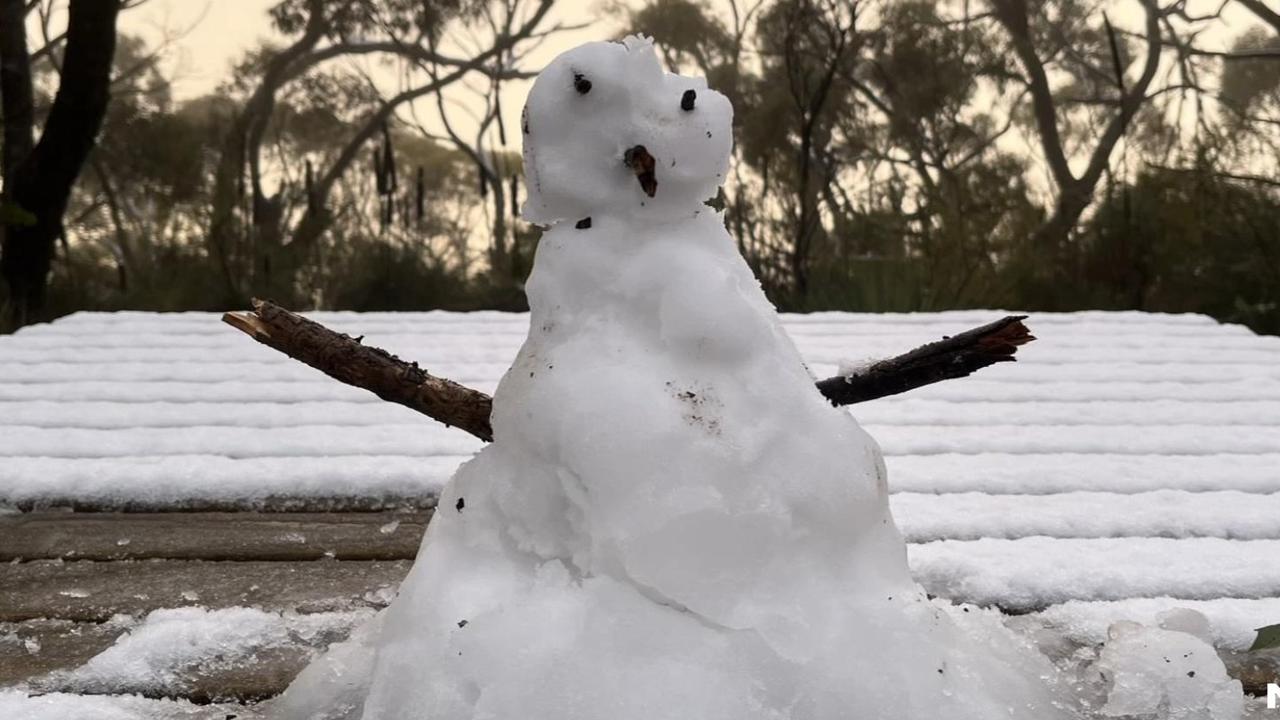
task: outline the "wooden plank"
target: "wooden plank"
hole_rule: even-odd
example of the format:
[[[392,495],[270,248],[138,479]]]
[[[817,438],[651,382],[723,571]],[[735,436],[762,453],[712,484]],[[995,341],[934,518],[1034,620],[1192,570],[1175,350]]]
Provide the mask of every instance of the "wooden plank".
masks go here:
[[[140,615],[158,608],[192,606],[215,608],[240,606],[311,612],[382,606],[388,601],[411,566],[411,561],[340,561],[272,562],[268,561],[222,562],[178,560],[153,560],[108,562],[55,560],[0,564],[0,622],[21,622],[45,617],[85,622],[103,622],[118,614]]]
[[[50,493],[39,497],[7,498],[0,493],[0,501],[6,502],[9,508],[23,513],[46,512],[76,512],[89,514],[119,512],[126,513],[364,513],[411,512],[434,508],[437,498],[431,494],[409,495],[375,489],[361,496],[342,497],[327,495],[311,497],[245,497],[241,498],[189,497],[179,499],[168,497],[100,497],[91,492],[86,495],[76,495],[77,490],[73,488],[65,494]],[[95,479],[100,482],[102,474],[111,479],[112,458],[57,459],[53,458],[19,458],[20,462],[36,462],[25,474],[19,470],[18,481],[42,474],[36,466],[93,464]],[[186,456],[167,456],[159,462],[176,461],[180,464],[191,459]],[[448,467],[438,479],[443,483],[460,462]],[[412,458],[414,465],[435,462],[440,458]],[[162,472],[151,476],[161,482],[168,482],[171,478]],[[75,472],[75,468],[65,466],[52,472],[59,473]],[[137,473],[125,471],[126,482],[132,483]],[[305,468],[298,477],[307,478]],[[453,463],[452,456],[441,456],[450,458],[444,464]],[[0,472],[0,484],[6,480]]]
[[[192,513],[83,513],[50,511],[0,515],[0,562],[37,559],[120,560],[159,558],[193,560],[303,561],[330,558],[345,560],[413,560],[432,512],[428,509],[409,512],[355,513],[196,512]]]
[[[0,623],[0,687],[21,683],[53,671],[77,667],[112,645],[128,626],[120,623],[88,623],[63,620],[41,619],[17,623]]]

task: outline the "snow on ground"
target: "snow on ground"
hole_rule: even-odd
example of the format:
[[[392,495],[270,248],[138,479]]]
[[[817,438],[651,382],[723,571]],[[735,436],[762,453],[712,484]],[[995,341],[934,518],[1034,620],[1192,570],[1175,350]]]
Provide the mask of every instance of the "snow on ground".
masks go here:
[[[1035,315],[1028,322],[1039,339],[1019,352],[1019,362],[851,409],[886,450],[894,515],[910,541],[913,570],[929,591],[962,600],[1039,610],[1034,616],[1087,643],[1101,640],[1111,619],[1150,621],[1159,612],[1185,604],[1208,615],[1219,645],[1247,646],[1253,628],[1280,621],[1280,576],[1274,562],[1280,547],[1280,391],[1280,340],[1198,316],[1091,312]],[[221,324],[216,314],[81,313],[0,339],[0,506],[76,502],[99,506],[172,507],[302,499],[423,497],[436,491],[481,443],[296,364]],[[441,375],[491,391],[524,339],[528,317],[519,313],[316,313],[315,319],[398,353]],[[995,310],[902,315],[816,314],[783,319],[816,376],[832,375],[843,358],[885,357],[1000,316]],[[135,717],[124,704],[101,717]],[[57,716],[58,696],[49,696],[50,717]]]
[[[1136,598],[1104,602],[1070,601],[1053,606],[1043,611],[1013,618],[1010,622],[1016,625],[1030,623],[1039,624],[1075,643],[1088,645],[1099,644],[1106,640],[1108,627],[1114,622],[1126,621],[1156,625],[1160,614],[1176,607],[1198,611],[1208,619],[1214,646],[1226,650],[1245,651],[1253,644],[1260,618],[1269,618],[1273,621],[1280,617],[1280,596],[1257,599],[1223,598],[1208,600],[1190,600],[1161,597],[1157,598]]]
[[[910,563],[917,578],[931,594],[980,605],[995,605],[1014,610],[1034,609],[1069,600],[1118,600],[1131,597],[1158,597],[1164,595],[1186,599],[1206,600],[1221,597],[1257,598],[1280,597],[1280,540],[1233,541],[1216,538],[1171,539],[1138,537],[1071,539],[1032,537],[1013,540],[987,538],[971,541],[946,540],[909,546]]]
[[[323,649],[333,642],[345,639],[353,627],[373,616],[374,609],[306,614],[270,612],[252,608],[228,608],[213,610],[197,607],[154,610],[109,648],[74,670],[55,673],[34,683],[38,689],[81,694],[131,693],[150,696],[180,696],[189,690],[193,675],[240,667],[257,654],[299,647]]]
[[[21,691],[0,690],[0,718],[19,720],[226,720],[230,718],[237,720],[253,720],[260,717],[251,706],[236,705],[197,705],[186,701],[156,700],[135,696],[90,696],[56,693],[33,697]]]

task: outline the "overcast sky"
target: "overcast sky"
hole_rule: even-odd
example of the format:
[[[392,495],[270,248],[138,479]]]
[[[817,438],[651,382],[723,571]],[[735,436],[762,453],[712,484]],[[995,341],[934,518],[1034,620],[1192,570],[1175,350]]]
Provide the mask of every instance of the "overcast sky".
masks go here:
[[[126,33],[143,36],[154,42],[176,35],[169,61],[174,80],[174,92],[182,99],[198,96],[212,89],[228,75],[231,65],[244,51],[272,34],[265,12],[273,0],[152,0],[138,8],[124,13],[120,20],[121,30]]]
[[[266,40],[275,37],[266,11],[279,0],[151,0],[123,14],[120,19],[121,32],[146,37],[151,45],[170,39],[166,70],[172,80],[175,99],[179,101],[199,96],[212,90],[229,77],[233,64],[248,50]],[[529,58],[528,67],[536,70],[560,53],[580,43],[610,37],[613,25],[602,23],[592,29],[565,33],[550,38]],[[550,15],[551,20],[575,25],[596,19],[602,15],[601,0],[558,0]],[[506,83],[503,92],[503,115],[508,127],[517,122],[527,93],[527,83]],[[385,83],[384,92],[390,94],[399,90],[395,73],[378,69],[377,64],[367,63],[361,67]],[[434,119],[434,103],[424,103],[417,113],[431,130],[441,131]],[[451,114],[451,119],[462,134],[475,125],[464,113]],[[449,97],[464,98],[464,93],[451,93]],[[519,135],[511,139],[519,142]]]
[[[144,36],[155,43],[169,36],[174,38],[169,60],[177,98],[182,99],[194,97],[209,91],[226,78],[233,64],[244,52],[262,41],[274,37],[266,11],[278,0],[151,0],[141,6],[122,15],[120,25],[123,32]],[[551,38],[532,59],[536,62],[545,62],[569,47],[591,39],[604,39],[610,30],[603,26],[592,30],[575,32]],[[597,18],[601,13],[596,0],[561,0],[552,11],[551,17],[562,22],[577,24]]]
[[[176,99],[183,100],[209,92],[228,77],[232,64],[247,50],[273,35],[266,11],[276,0],[152,0],[121,16],[121,31],[144,36],[153,43],[172,38],[167,70],[173,81]],[[562,51],[582,42],[607,38],[615,32],[614,24],[602,23],[588,30],[568,33],[549,39],[530,60],[527,67],[537,69]],[[1233,8],[1228,11],[1225,23],[1198,39],[1203,47],[1224,50],[1229,40],[1257,21],[1246,12]],[[603,0],[558,0],[552,15],[553,20],[577,24],[598,18],[604,14],[600,9]],[[509,128],[518,123],[527,90],[527,83],[509,83],[504,86],[503,104],[504,118]],[[1133,0],[1112,0],[1107,4],[1112,20],[1122,27],[1141,29],[1140,3]],[[1220,0],[1190,0],[1189,7],[1193,12],[1213,12]],[[438,131],[432,102],[417,112],[430,129]],[[383,70],[379,81],[385,80],[384,92],[396,92],[397,79],[393,73]],[[459,111],[453,119],[462,133],[475,124]],[[1033,138],[1021,137],[1007,141],[1026,145],[1022,150],[1029,150]],[[515,144],[509,149],[518,149],[519,137],[517,133],[511,140]],[[458,98],[464,94],[453,92],[449,97]]]

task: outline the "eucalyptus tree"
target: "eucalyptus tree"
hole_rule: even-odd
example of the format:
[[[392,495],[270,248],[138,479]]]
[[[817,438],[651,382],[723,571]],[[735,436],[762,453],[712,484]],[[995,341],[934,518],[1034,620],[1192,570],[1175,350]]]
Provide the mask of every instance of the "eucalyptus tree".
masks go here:
[[[290,39],[286,45],[262,49],[243,68],[252,81],[244,86],[245,100],[228,125],[216,171],[207,241],[210,254],[216,258],[229,293],[236,296],[258,293],[288,295],[310,252],[335,221],[330,199],[341,181],[372,145],[388,146],[396,110],[473,75],[499,77],[514,73],[519,48],[546,31],[545,22],[554,0],[484,0],[432,3],[409,0],[283,0],[270,11],[276,29]],[[319,107],[351,129],[337,150],[322,156],[266,158],[269,133],[279,119],[278,106],[285,97]],[[389,60],[398,69],[399,87],[387,95],[366,76],[334,61],[360,59]],[[446,47],[445,38],[465,35],[478,40],[464,49]],[[270,191],[272,175],[284,178]]]
[[[998,146],[1013,126],[1014,108],[1026,93],[1010,86],[1012,58],[1000,52],[990,24],[930,1],[833,3],[805,0],[779,0],[743,7],[715,8],[686,0],[659,0],[629,12],[630,27],[673,40],[665,44],[669,64],[697,68],[735,101],[737,146],[734,168],[723,197],[729,227],[775,300],[794,308],[856,304],[883,310],[953,305],[979,284],[974,279],[992,264],[993,244],[1029,214],[1022,161]],[[906,273],[917,288],[907,294],[889,290],[889,275]]]

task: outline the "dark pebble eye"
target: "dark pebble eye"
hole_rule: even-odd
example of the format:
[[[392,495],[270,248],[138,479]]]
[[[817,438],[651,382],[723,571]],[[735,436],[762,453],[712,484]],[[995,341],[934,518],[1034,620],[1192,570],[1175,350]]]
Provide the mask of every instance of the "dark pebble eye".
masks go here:
[[[592,226],[592,221],[591,217],[587,217],[580,220],[576,223],[575,228],[581,230],[586,229],[590,229]]]
[[[574,73],[574,86],[577,92],[584,95],[590,92],[593,84],[580,73]]]
[[[696,92],[692,88],[684,92],[682,96],[680,106],[683,111],[688,112],[694,110],[696,99]]]

